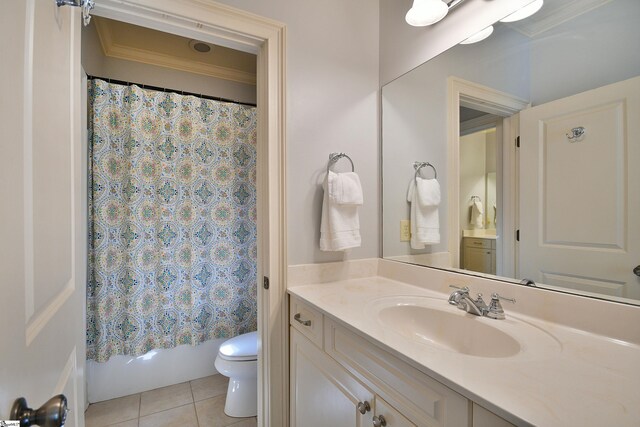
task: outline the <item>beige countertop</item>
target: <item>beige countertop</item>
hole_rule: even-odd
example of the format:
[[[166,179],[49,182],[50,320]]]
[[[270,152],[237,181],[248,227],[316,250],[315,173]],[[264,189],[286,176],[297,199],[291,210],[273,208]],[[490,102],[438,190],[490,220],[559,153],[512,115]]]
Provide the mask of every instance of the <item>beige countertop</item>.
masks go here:
[[[472,321],[485,322],[515,337],[523,349],[517,354],[506,357],[482,357],[462,354],[445,348],[429,345],[400,333],[381,321],[375,313],[378,305],[413,300],[443,305],[441,309],[460,316],[471,316],[448,304],[446,294],[382,277],[375,276],[318,284],[301,285],[290,288],[288,293],[302,299],[352,330],[451,388],[515,424],[543,426],[640,426],[640,346],[510,311],[509,306],[505,307],[507,320],[496,320],[474,316]]]

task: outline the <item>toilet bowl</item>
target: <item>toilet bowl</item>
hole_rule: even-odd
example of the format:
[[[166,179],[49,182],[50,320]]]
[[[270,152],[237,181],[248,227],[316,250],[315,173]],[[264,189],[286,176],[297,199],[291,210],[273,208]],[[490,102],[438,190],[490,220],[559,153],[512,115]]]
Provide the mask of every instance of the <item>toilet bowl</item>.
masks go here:
[[[257,332],[251,332],[237,336],[226,341],[222,344],[214,363],[215,367],[220,374],[229,377],[229,381],[224,412],[231,417],[249,417],[257,415]]]

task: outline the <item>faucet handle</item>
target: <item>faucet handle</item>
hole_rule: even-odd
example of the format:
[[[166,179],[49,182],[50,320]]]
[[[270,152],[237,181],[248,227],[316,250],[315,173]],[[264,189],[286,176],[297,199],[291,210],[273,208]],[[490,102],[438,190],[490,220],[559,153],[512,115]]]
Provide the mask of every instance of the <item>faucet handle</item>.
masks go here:
[[[493,293],[492,295],[490,304],[486,314],[486,318],[487,317],[500,320],[505,319],[505,314],[503,309],[500,303],[500,299],[511,303],[515,303],[516,301],[515,299],[507,298],[503,297],[496,293]]]
[[[467,286],[461,287],[453,285],[449,285],[450,289],[451,288],[457,289],[463,292],[467,293],[471,290]]]
[[[517,303],[516,302],[516,300],[512,298],[508,298],[500,296],[498,293],[492,293],[492,300],[501,300],[509,302],[513,304]]]

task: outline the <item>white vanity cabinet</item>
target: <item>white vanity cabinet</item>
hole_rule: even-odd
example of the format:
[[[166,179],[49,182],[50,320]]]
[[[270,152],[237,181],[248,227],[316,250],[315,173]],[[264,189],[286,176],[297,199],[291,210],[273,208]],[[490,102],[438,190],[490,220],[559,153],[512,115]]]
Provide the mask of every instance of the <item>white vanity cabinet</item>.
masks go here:
[[[291,335],[290,346],[291,427],[339,426],[343,427],[362,426],[413,427],[418,426],[458,427],[471,425],[471,402],[464,397],[340,325],[295,297],[291,297],[290,312]],[[317,337],[320,332],[324,338],[319,345],[313,337]]]

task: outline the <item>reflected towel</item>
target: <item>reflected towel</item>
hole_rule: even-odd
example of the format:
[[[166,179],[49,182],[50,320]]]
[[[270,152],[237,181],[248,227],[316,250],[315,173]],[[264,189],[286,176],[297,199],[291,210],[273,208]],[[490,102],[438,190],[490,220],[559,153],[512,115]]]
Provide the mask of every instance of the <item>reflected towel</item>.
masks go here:
[[[422,206],[418,200],[418,192],[416,183],[416,179],[411,181],[407,195],[407,201],[411,203],[411,236],[410,243],[412,249],[423,249],[427,245],[437,244],[440,243],[439,221],[439,211],[437,205]]]
[[[416,177],[417,198],[418,202],[421,207],[438,206],[441,200],[441,192],[439,182],[435,179],[424,179],[420,177]]]
[[[483,228],[483,220],[484,210],[482,202],[478,198],[474,198],[470,206],[470,221],[469,219],[470,224],[476,228]]]

